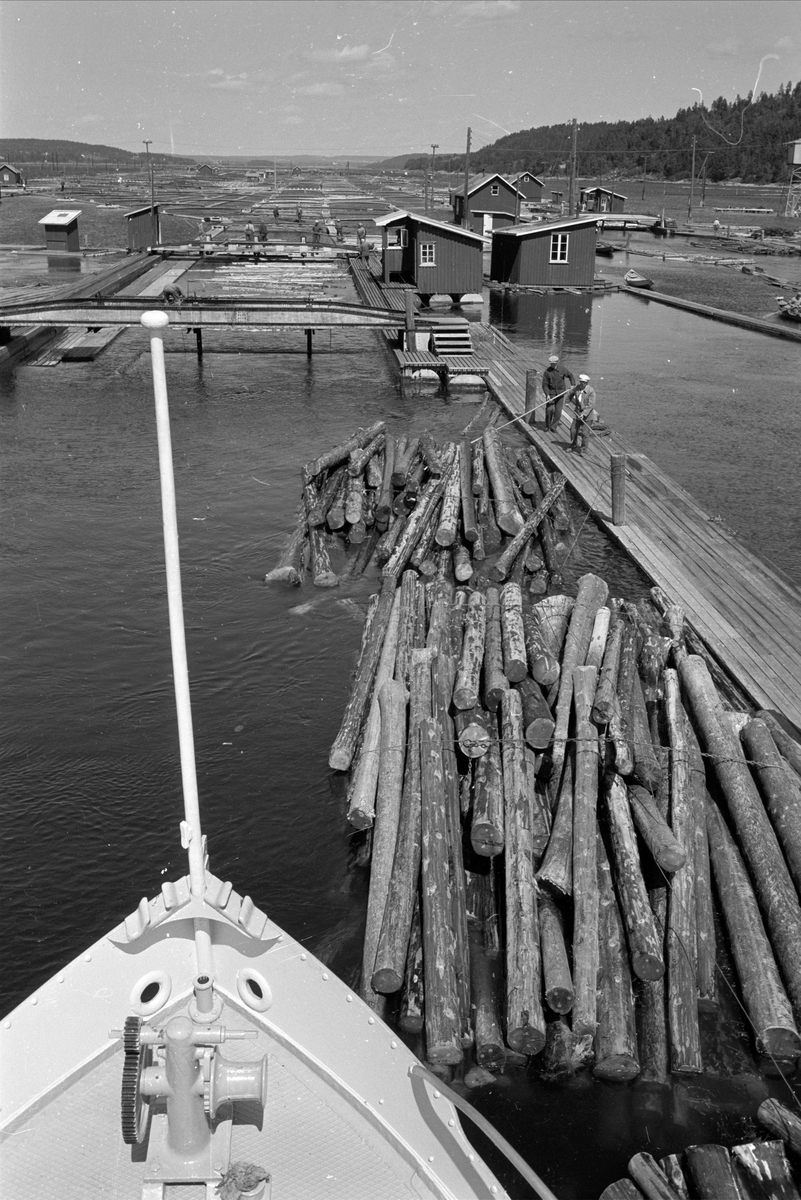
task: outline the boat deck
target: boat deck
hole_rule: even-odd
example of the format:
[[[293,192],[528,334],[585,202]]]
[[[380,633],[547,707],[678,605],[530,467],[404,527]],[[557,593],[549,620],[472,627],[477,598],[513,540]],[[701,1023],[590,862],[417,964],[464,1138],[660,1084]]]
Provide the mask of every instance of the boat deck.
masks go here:
[[[801,729],[801,592],[791,581],[755,555],[649,458],[636,452],[619,434],[592,437],[588,453],[583,457],[570,453],[567,416],[556,433],[546,433],[540,424],[532,431],[545,461],[565,475],[570,486],[592,510],[596,520],[652,580],[685,609],[689,621],[719,661],[734,676],[757,705],[779,712]],[[488,382],[509,410],[517,414],[524,411],[526,369],[536,365],[498,331],[475,323],[470,330],[478,353],[493,364]],[[611,517],[610,456],[624,452],[629,458],[626,525],[614,526]]]

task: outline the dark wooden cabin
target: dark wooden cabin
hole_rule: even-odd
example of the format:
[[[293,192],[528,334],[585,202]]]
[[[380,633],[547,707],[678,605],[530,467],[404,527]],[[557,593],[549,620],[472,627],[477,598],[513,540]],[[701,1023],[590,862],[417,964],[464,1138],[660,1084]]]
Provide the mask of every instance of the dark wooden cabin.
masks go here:
[[[44,227],[47,251],[60,252],[78,252],[80,248],[78,229],[78,218],[82,210],[63,210],[54,210],[37,222]]]
[[[536,176],[531,172],[526,170],[511,179],[511,184],[517,188],[526,200],[539,200],[542,196],[544,185],[544,181]]]
[[[490,272],[490,278],[494,281],[548,287],[593,285],[595,270],[596,217],[586,216],[556,221],[518,226],[493,232]]]
[[[383,276],[384,283],[396,281],[410,284],[423,298],[438,294],[448,294],[457,302],[463,295],[481,293],[483,280],[482,269],[483,240],[480,235],[464,228],[440,222],[425,215],[404,211],[396,211],[374,219],[375,225],[381,229]]]
[[[11,164],[4,162],[0,162],[0,184],[7,185],[21,185],[23,181],[23,177],[21,172]]]
[[[625,208],[626,196],[601,187],[595,187],[581,188],[579,202],[581,212],[596,213],[622,213]]]
[[[200,163],[197,168],[196,174],[204,178],[210,178],[219,174],[219,170],[218,168],[207,163]]]
[[[161,240],[159,212],[158,204],[152,207],[149,205],[125,214],[127,222],[128,240],[128,251],[142,250],[159,244]]]
[[[464,200],[464,187],[450,189],[450,198],[454,216],[454,222],[477,233],[488,234],[494,229],[504,227],[514,223],[517,218],[520,201],[525,198],[523,193],[501,175],[496,174],[477,176],[468,180],[467,220],[463,220]]]

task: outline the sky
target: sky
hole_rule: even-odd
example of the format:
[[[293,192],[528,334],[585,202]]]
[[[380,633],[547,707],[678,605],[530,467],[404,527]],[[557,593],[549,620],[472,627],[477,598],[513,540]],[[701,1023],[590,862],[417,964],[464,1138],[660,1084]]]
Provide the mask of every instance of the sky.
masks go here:
[[[428,151],[434,142],[439,153],[464,150],[468,126],[476,150],[503,134],[546,124],[668,116],[697,102],[764,91],[801,79],[801,4],[796,0],[0,0],[0,137],[62,138],[138,150],[148,138],[154,151],[200,157],[232,155],[392,155]]]

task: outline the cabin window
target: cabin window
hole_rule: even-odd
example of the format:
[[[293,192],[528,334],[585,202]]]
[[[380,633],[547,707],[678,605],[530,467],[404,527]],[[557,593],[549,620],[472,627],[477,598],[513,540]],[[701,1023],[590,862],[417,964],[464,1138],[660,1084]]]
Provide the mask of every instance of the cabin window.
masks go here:
[[[568,263],[568,247],[569,235],[566,233],[552,233],[550,243],[550,263]]]
[[[435,265],[435,243],[420,243],[420,266]]]
[[[491,184],[491,196],[499,196],[499,184]]]
[[[401,247],[406,248],[408,245],[408,230],[404,228],[399,231],[399,243]]]

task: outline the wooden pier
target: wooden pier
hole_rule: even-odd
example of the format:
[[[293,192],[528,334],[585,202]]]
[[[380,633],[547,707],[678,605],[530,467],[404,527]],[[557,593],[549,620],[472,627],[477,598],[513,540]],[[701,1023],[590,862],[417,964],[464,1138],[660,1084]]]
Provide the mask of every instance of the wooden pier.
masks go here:
[[[702,303],[647,289],[625,286],[621,290],[629,294],[637,295],[640,299],[651,300],[669,306],[691,312],[710,319],[792,341],[801,342],[801,332],[782,324],[775,324],[768,320],[713,307]]]

